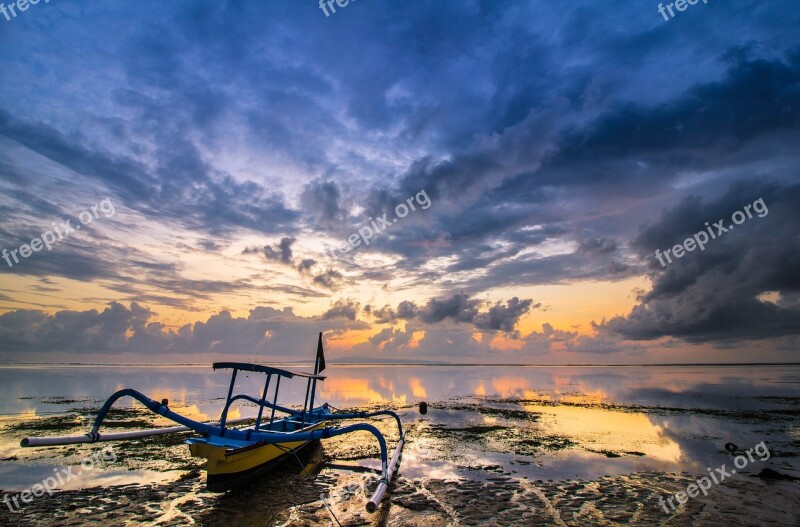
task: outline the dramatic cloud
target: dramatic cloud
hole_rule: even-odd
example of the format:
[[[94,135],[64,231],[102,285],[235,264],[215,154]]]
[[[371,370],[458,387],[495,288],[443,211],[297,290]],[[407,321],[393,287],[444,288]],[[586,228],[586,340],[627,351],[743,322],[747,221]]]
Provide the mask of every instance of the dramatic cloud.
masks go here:
[[[516,297],[514,297],[507,301],[505,306],[499,302],[490,308],[487,313],[478,314],[473,320],[476,328],[486,330],[499,330],[507,332],[513,331],[520,317],[526,313],[532,308],[537,308],[542,307],[540,303],[533,305],[533,301],[529,299],[520,300]]]
[[[691,342],[761,339],[800,334],[800,277],[797,272],[800,267],[800,185],[770,184],[757,181],[744,181],[733,186],[717,200],[708,203],[691,197],[665,212],[659,221],[645,228],[634,243],[648,265],[653,282],[652,290],[642,295],[640,304],[626,317],[615,317],[602,325],[601,329],[632,339],[648,340],[666,336],[673,336]],[[662,257],[666,267],[662,266],[655,257],[655,250],[664,251],[683,241],[721,219],[729,231],[709,240],[704,250],[696,249],[669,263]],[[751,218],[732,229],[732,214],[751,204]],[[759,217],[752,209],[752,203],[761,198],[765,205]]]
[[[501,302],[497,302],[484,312],[479,311],[484,303],[464,293],[457,293],[452,295],[440,298],[431,298],[423,307],[418,307],[415,303],[408,301],[402,301],[394,311],[389,305],[376,310],[372,308],[369,312],[377,323],[387,323],[403,320],[409,320],[416,319],[425,324],[436,324],[446,320],[454,322],[471,324],[478,330],[513,332],[520,318],[531,310],[541,307],[540,303],[535,304],[529,299],[520,300],[516,296],[507,301],[505,305]]]
[[[338,271],[331,269],[329,269],[313,277],[313,282],[323,287],[333,290],[337,289],[343,280],[343,275]]]
[[[0,250],[18,251],[47,230],[108,196],[118,212],[12,266],[0,259],[1,352],[24,355],[56,348],[78,354],[98,349],[225,352],[296,344],[287,334],[331,329],[352,354],[392,353],[517,360],[547,354],[595,357],[675,342],[730,349],[756,338],[784,358],[796,353],[787,342],[798,335],[798,187],[800,183],[800,10],[795,2],[712,2],[666,23],[654,6],[632,1],[565,4],[472,0],[461,2],[364,2],[329,19],[312,3],[211,2],[169,3],[146,0],[136,3],[52,4],[28,22],[5,25],[16,51],[0,55],[0,229]],[[763,196],[770,215],[752,220],[664,268],[652,256]],[[390,226],[336,260],[326,252],[386,213]],[[395,207],[425,190],[431,205],[400,218]],[[539,316],[542,304],[556,306],[552,325]]]
[[[337,225],[344,221],[346,215],[340,204],[340,192],[336,183],[332,182],[313,181],[305,186],[301,198],[301,202],[308,215],[313,218],[317,225],[326,226]]]
[[[129,308],[115,302],[102,311],[60,311],[52,315],[30,310],[10,312],[0,315],[0,349],[4,350],[6,357],[14,358],[19,353],[32,353],[50,354],[71,352],[83,357],[94,354],[125,353],[141,353],[151,358],[163,354],[194,355],[208,353],[266,356],[277,360],[291,358],[297,349],[309,349],[308,355],[293,358],[307,358],[312,356],[315,331],[336,331],[344,329],[363,329],[365,324],[353,321],[355,316],[342,315],[346,320],[330,320],[337,316],[310,317],[296,317],[291,308],[277,309],[261,306],[251,310],[247,318],[234,317],[229,311],[223,311],[202,321],[173,330],[154,320],[154,312],[134,303]],[[338,308],[345,310],[351,306],[337,304]]]
[[[242,252],[245,254],[262,254],[266,259],[280,262],[286,264],[293,264],[293,258],[292,245],[296,240],[293,238],[283,237],[279,243],[272,246],[268,245],[261,248],[247,248]],[[309,262],[309,260],[304,260],[304,262]],[[311,265],[313,265],[313,260],[311,260]]]
[[[351,320],[355,320],[359,310],[359,303],[351,300],[339,299],[331,308],[322,315],[323,320],[327,320],[335,318],[345,318]]]

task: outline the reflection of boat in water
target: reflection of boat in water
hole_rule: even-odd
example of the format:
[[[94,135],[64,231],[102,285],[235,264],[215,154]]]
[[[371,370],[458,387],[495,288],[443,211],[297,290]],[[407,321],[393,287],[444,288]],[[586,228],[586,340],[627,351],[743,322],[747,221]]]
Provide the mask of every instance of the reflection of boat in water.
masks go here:
[[[116,392],[106,401],[96,418],[91,432],[82,436],[73,436],[42,438],[25,438],[20,442],[23,447],[47,446],[133,439],[193,430],[201,435],[186,440],[192,455],[207,459],[207,487],[213,491],[227,490],[267,470],[277,462],[296,453],[310,443],[328,438],[361,431],[372,433],[378,441],[382,463],[381,478],[367,506],[368,511],[373,512],[382,499],[399,464],[405,438],[398,414],[388,410],[351,413],[334,413],[328,403],[314,407],[317,382],[326,379],[319,373],[326,369],[320,332],[316,359],[313,373],[296,372],[257,364],[230,362],[214,363],[212,368],[233,370],[225,405],[218,423],[202,423],[183,416],[169,409],[167,400],[157,402],[132,389],[124,389]],[[113,434],[100,434],[99,429],[111,407],[119,399],[126,396],[135,399],[152,411],[182,425],[174,427]],[[385,439],[375,426],[363,422],[337,427],[332,425],[338,420],[366,419],[391,415],[396,421],[399,433],[399,442],[390,460]],[[277,404],[281,379],[305,379],[307,384],[302,410],[296,410]],[[262,373],[266,375],[263,392],[259,398],[244,394],[233,395],[237,376],[239,371]],[[231,404],[240,400],[258,404],[258,413],[254,426],[235,428],[229,426],[249,419],[227,420]],[[267,399],[272,386],[272,398]]]

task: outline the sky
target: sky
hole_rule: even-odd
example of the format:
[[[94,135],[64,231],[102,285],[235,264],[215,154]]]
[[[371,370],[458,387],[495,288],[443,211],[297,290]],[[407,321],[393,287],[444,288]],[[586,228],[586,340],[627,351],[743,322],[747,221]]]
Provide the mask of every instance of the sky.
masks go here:
[[[800,6],[791,1],[709,0],[661,15],[657,1],[606,2],[351,0],[343,7],[302,0],[244,1],[101,2],[49,0],[0,17],[0,361],[177,363],[235,359],[263,362],[313,360],[318,332],[324,332],[327,360],[527,364],[620,364],[796,361],[800,340]]]

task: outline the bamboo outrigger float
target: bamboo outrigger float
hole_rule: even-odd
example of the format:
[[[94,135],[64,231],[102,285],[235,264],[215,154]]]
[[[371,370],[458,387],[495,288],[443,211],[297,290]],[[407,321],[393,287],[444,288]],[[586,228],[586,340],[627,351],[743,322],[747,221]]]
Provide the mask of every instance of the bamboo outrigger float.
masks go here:
[[[382,500],[399,465],[405,438],[399,416],[394,411],[384,410],[372,412],[334,413],[328,403],[314,407],[317,382],[325,379],[320,373],[325,367],[321,332],[313,373],[296,372],[250,363],[226,362],[213,363],[213,369],[232,369],[231,382],[219,423],[202,423],[183,416],[169,409],[167,399],[159,403],[132,389],[119,390],[106,401],[97,416],[90,432],[82,436],[69,436],[42,438],[25,438],[20,442],[23,447],[51,446],[124,440],[189,431],[195,431],[201,435],[186,440],[192,455],[207,459],[207,488],[212,491],[223,491],[235,487],[314,441],[360,431],[372,433],[378,441],[382,463],[381,478],[365,509],[373,513]],[[123,397],[130,397],[144,404],[148,409],[173,421],[181,426],[112,434],[101,434],[99,430],[108,412],[116,401]],[[390,460],[388,456],[386,441],[381,432],[372,424],[360,423],[339,427],[331,426],[336,420],[368,419],[381,416],[392,416],[398,425],[399,441]],[[296,410],[277,404],[281,379],[303,378],[307,381],[306,394],[302,410]],[[263,373],[267,375],[261,399],[243,394],[233,395],[238,371]],[[259,405],[255,425],[243,428],[229,427],[253,418],[228,420],[227,415],[232,404],[240,399]],[[266,398],[274,376],[275,382],[271,402]],[[276,418],[276,411],[287,415]],[[264,415],[265,408],[269,413],[269,419]]]

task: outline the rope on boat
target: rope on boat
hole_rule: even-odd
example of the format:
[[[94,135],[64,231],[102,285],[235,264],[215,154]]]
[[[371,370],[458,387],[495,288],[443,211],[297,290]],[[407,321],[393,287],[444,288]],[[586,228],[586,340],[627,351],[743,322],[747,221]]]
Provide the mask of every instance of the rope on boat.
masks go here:
[[[320,498],[325,507],[333,519],[339,527],[342,527],[341,524],[338,520],[328,503],[325,497],[324,493],[320,493]]]

